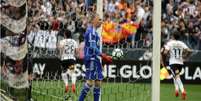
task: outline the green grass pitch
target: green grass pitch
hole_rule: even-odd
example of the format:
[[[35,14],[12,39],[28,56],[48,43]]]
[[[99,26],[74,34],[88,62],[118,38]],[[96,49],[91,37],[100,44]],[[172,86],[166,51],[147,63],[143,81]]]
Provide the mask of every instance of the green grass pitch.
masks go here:
[[[149,100],[151,97],[150,93],[150,89],[151,85],[150,84],[128,83],[103,83],[101,101],[149,101]],[[34,100],[39,101],[64,101],[64,96],[69,94],[65,94],[64,91],[64,85],[63,81],[59,81],[61,80],[53,82],[54,81],[37,81],[33,82],[33,87],[32,96]],[[72,95],[74,99],[73,101],[77,101],[79,96],[80,91],[82,87],[83,83],[79,82],[77,84],[77,90],[76,94],[69,93]],[[93,101],[93,94],[91,89],[86,99],[86,101]]]
[[[101,101],[151,101],[151,84],[149,83],[108,83],[104,82],[102,86],[102,94]],[[54,80],[48,81],[42,80],[44,81],[33,81],[32,84],[32,98],[36,101],[65,101],[64,98],[65,95],[69,95],[64,93],[64,85],[63,81],[59,80]],[[160,101],[182,101],[181,96],[177,97],[174,96],[174,85],[172,84],[161,84],[160,93]],[[185,87],[187,92],[187,99],[184,101],[200,101],[201,99],[201,85],[197,84],[184,84]],[[83,84],[83,82],[78,82],[77,85],[77,90],[76,94],[74,94],[70,93],[70,95],[72,95],[74,99],[70,101],[77,101],[79,96],[80,90]],[[18,98],[22,99],[26,91],[16,90],[14,95],[18,95]],[[91,90],[88,95],[85,101],[93,101],[93,94]],[[3,87],[2,85],[1,88]],[[66,100],[69,101],[71,100]]]
[[[103,83],[102,90],[102,101],[151,101],[151,85],[147,83],[148,84],[136,83]],[[35,81],[37,82],[33,82],[33,92],[32,94],[34,99],[38,101],[63,101],[65,93],[64,92],[64,88],[63,81],[57,81],[53,82],[47,81]],[[174,95],[174,85],[172,84],[161,84],[161,86],[160,91],[161,91],[160,95],[161,101],[183,101],[180,96],[176,98]],[[185,101],[200,101],[201,97],[201,85],[185,84],[185,87],[187,91],[187,100]],[[78,82],[80,83],[77,83],[77,91],[76,95],[74,95],[76,101],[77,101],[80,91],[81,88],[83,84],[83,83]],[[89,94],[86,99],[86,101],[93,101],[93,93],[91,92],[89,92]]]
[[[174,92],[174,85],[172,84],[161,84],[160,93],[160,98],[161,100],[159,101],[183,101],[185,100],[181,100],[181,93],[179,97],[175,97]],[[187,99],[184,101],[201,101],[201,85],[199,84],[184,84],[184,86],[187,92]]]

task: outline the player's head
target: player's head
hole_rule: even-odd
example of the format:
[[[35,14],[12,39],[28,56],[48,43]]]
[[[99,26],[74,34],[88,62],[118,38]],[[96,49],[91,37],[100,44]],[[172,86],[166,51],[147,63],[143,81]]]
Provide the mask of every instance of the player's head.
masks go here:
[[[173,39],[178,40],[180,39],[180,35],[179,32],[175,32],[172,36]]]
[[[64,33],[64,38],[72,38],[71,33],[71,31],[67,30],[65,30]]]
[[[102,21],[99,16],[98,14],[94,13],[90,13],[88,16],[89,23],[93,25],[93,26],[97,28],[101,26],[102,22]]]

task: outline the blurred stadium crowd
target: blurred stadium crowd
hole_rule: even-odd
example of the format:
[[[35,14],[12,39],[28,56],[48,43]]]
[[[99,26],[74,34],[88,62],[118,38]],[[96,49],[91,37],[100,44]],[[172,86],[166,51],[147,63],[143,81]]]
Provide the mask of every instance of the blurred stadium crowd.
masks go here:
[[[34,50],[43,50],[48,49],[52,52],[56,51],[56,47],[58,40],[62,39],[64,31],[65,32],[71,33],[73,37],[77,42],[81,43],[83,40],[83,34],[87,26],[87,16],[91,13],[96,12],[96,6],[97,8],[96,0],[28,0],[28,26],[27,30],[29,34],[28,39],[30,45],[34,46]],[[190,47],[194,49],[201,49],[201,0],[162,0],[162,20],[161,24],[162,32],[162,41],[163,43],[170,39],[171,34],[175,32],[179,31],[181,35],[181,40],[185,42]],[[124,22],[130,20],[139,23],[139,27],[137,31],[134,35],[129,36],[127,39],[120,43],[123,48],[144,48],[152,46],[152,18],[153,0],[103,0],[103,21],[112,21],[120,24]],[[104,46],[107,47],[107,45]]]
[[[177,31],[179,32],[181,36],[181,40],[185,42],[190,48],[197,49],[201,50],[201,0],[163,0],[162,5],[162,25],[161,23],[163,41],[165,41],[169,39],[171,34]]]

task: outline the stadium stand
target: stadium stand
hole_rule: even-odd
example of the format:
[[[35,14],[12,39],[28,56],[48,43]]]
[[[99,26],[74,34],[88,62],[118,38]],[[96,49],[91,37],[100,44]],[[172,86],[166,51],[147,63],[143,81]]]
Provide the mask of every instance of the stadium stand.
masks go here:
[[[44,2],[40,0],[32,1],[33,0],[28,0],[29,14],[29,28],[28,30],[30,37],[29,41],[30,45],[34,46],[34,50],[37,54],[39,49],[43,57],[45,52],[46,55],[54,56],[56,49],[56,45],[58,40],[62,39],[62,34],[64,29],[68,29],[70,33],[72,33],[74,39],[81,43],[83,39],[83,34],[86,28],[87,16],[91,12],[96,12],[96,3],[89,0],[59,0],[44,0]],[[133,22],[138,20],[136,16],[143,16],[139,23],[139,27],[136,33],[130,36],[126,39],[122,41],[115,45],[111,45],[105,44],[103,48],[114,47],[119,47],[128,49],[134,49],[139,48],[143,49],[152,46],[152,16],[153,0],[104,0],[104,21],[108,20],[111,21],[120,23],[130,18]],[[197,50],[201,50],[201,16],[200,9],[201,9],[199,0],[192,0],[188,3],[187,0],[162,0],[162,20],[161,24],[162,32],[162,41],[163,43],[170,39],[171,34],[179,30],[182,37],[181,40],[185,42],[189,47]],[[37,43],[38,44],[33,43],[38,41],[41,42],[41,46]],[[42,40],[35,40],[40,39]]]

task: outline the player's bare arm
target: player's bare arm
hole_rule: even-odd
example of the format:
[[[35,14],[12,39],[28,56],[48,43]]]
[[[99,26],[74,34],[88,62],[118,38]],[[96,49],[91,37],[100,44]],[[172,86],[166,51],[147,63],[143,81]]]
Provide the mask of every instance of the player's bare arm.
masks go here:
[[[184,60],[185,59],[191,55],[193,51],[192,49],[188,48],[186,49],[184,49],[183,56]]]
[[[165,52],[164,54],[165,48],[163,46],[161,49],[161,64],[164,68],[166,66],[165,61],[166,57]]]

